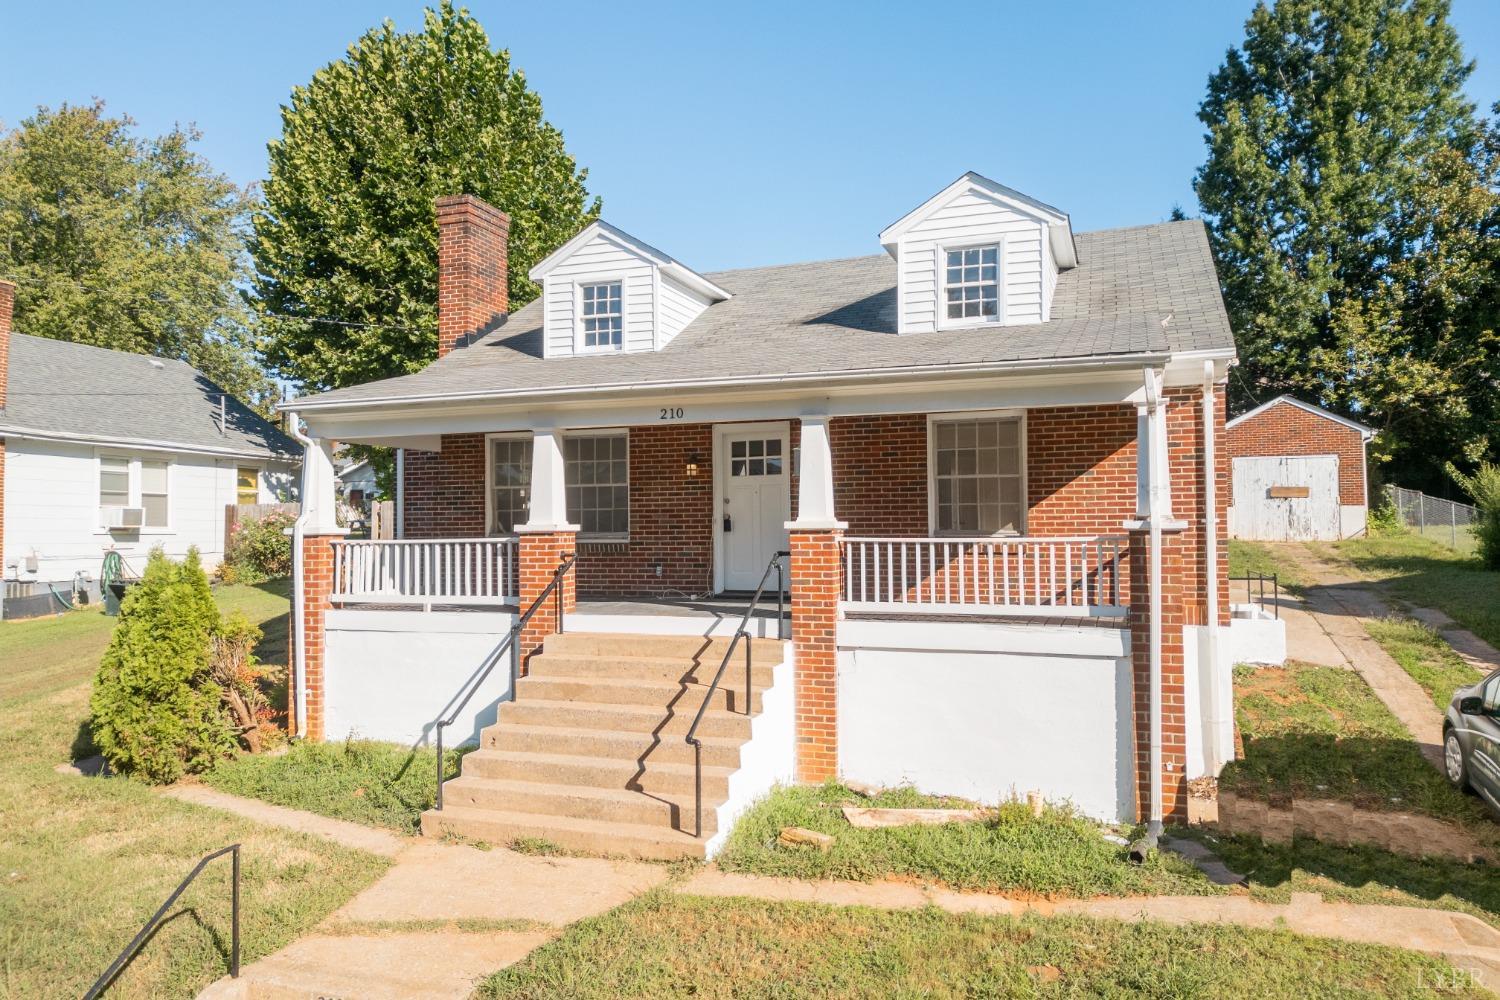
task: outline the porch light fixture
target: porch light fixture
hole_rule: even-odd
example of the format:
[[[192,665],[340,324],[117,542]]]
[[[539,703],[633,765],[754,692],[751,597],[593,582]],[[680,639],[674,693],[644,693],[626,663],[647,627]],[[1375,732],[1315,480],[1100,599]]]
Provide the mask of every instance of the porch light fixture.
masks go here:
[[[689,478],[696,477],[699,472],[700,456],[695,450],[687,455],[685,466],[685,476]]]

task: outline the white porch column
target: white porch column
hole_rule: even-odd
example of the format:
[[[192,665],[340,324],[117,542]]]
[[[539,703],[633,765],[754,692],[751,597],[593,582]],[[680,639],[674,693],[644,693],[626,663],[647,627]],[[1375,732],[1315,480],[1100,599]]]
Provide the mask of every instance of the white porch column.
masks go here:
[[[309,437],[305,442],[300,497],[304,532],[310,534],[341,533],[337,521],[337,482],[333,457],[332,442],[325,438]]]
[[[835,517],[831,451],[827,415],[801,416],[798,518],[786,525],[790,531],[841,530],[848,526]]]
[[[535,429],[532,440],[532,458],[529,521],[517,530],[531,533],[552,532],[577,532],[580,526],[568,523],[566,505],[565,466],[562,445],[562,434],[558,429]]]
[[[1152,511],[1165,520],[1172,521],[1171,484],[1168,464],[1167,430],[1165,416],[1165,401],[1162,397],[1162,372],[1158,369],[1146,369],[1144,375],[1146,402],[1137,408],[1137,517],[1143,520],[1149,517]]]

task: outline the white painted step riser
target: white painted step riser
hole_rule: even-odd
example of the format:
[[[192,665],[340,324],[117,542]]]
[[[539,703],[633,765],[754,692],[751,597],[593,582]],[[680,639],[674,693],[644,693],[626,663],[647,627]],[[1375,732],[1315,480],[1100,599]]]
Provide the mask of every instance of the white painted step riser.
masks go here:
[[[553,657],[549,653],[534,658],[528,665],[527,677],[542,677],[594,678],[620,680],[637,680],[661,683],[688,683],[711,684],[718,669],[718,664],[663,663],[658,661],[565,656]],[[743,691],[745,683],[743,660],[727,667],[719,687]],[[763,691],[772,684],[774,663],[752,665],[751,684],[754,689]]]
[[[544,644],[545,652],[572,655],[688,658],[719,663],[731,645],[728,637],[717,637],[711,640],[687,636],[647,636],[589,633],[567,633],[548,637]],[[762,656],[773,657],[769,662],[780,661],[784,647],[782,641],[771,639],[751,639],[752,647],[757,660]],[[736,648],[737,656],[744,648],[744,640]]]
[[[702,704],[707,692],[706,685],[606,683],[590,679],[530,676],[521,679],[518,687],[519,699],[522,703],[532,699],[551,701],[577,701],[595,704],[619,704],[660,706],[689,704],[695,707]],[[721,687],[713,693],[708,710],[743,712],[743,689],[731,690]],[[762,695],[757,691],[752,702],[752,710],[757,713],[762,709]]]
[[[581,786],[538,785],[538,791],[532,792],[510,788],[493,788],[477,782],[467,784],[460,782],[445,786],[445,805],[459,805],[484,809],[600,820],[691,832],[695,822],[693,804],[690,795],[685,801],[664,801],[650,798],[650,793],[641,793],[635,802],[622,802],[588,795],[589,789]],[[716,828],[716,810],[721,800],[704,796],[704,828],[711,834]]]
[[[694,789],[694,774],[692,767],[668,769],[647,767],[643,772],[633,761],[605,766],[585,762],[564,764],[486,755],[483,750],[464,757],[463,774],[468,776],[616,789],[632,787],[673,795],[692,794]],[[728,776],[722,769],[704,768],[703,791],[706,800],[722,801],[728,795]]]
[[[501,705],[498,714],[497,728],[512,723],[521,725],[595,729],[615,732],[683,736],[691,725],[698,706],[673,710],[656,708],[646,712],[632,710],[634,706],[621,709],[587,703],[541,703],[522,700]],[[705,712],[697,732],[703,736],[748,740],[750,736],[750,718],[719,712]]]
[[[521,838],[540,838],[564,848],[597,854],[661,860],[675,860],[686,857],[703,857],[702,844],[690,845],[667,841],[660,842],[618,835],[610,836],[572,830],[548,823],[546,817],[536,817],[528,821],[492,820],[466,816],[461,818],[442,815],[429,811],[422,816],[423,835],[433,836],[448,832],[471,839],[499,845],[504,845]]]
[[[486,748],[544,753],[570,753],[585,756],[654,762],[692,763],[696,760],[694,749],[679,736],[668,736],[655,743],[651,737],[630,733],[593,732],[575,729],[523,731],[513,726],[498,726],[484,731],[481,746]],[[700,760],[705,765],[734,768],[739,767],[739,745],[727,746],[708,742],[711,737],[704,737]]]

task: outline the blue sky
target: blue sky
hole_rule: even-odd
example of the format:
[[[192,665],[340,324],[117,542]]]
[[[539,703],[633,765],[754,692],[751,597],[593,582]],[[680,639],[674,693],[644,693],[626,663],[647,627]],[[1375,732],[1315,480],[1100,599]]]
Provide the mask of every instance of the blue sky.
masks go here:
[[[701,270],[877,253],[877,231],[970,168],[1071,212],[1078,231],[1162,220],[1175,202],[1196,211],[1190,180],[1204,153],[1196,111],[1208,74],[1239,39],[1251,3],[1238,0],[958,4],[951,20],[930,3],[859,3],[525,3],[476,0],[469,5],[497,45],[509,48],[605,203],[605,218]],[[192,121],[205,133],[200,148],[218,168],[243,185],[264,176],[266,141],[279,132],[279,107],[290,91],[386,16],[408,30],[420,24],[421,3],[318,3],[290,0],[112,3],[12,4],[3,19],[8,39],[0,66],[0,120],[11,126],[39,105],[102,98],[152,133]],[[1453,17],[1476,69],[1469,93],[1484,108],[1500,96],[1500,5],[1490,0],[1455,0]]]

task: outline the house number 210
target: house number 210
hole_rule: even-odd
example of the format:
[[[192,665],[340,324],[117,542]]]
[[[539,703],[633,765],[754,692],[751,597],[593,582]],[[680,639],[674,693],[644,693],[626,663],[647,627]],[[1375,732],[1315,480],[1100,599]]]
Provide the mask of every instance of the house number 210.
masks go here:
[[[673,420],[682,419],[684,415],[684,411],[682,407],[664,407],[660,409],[660,420]]]

